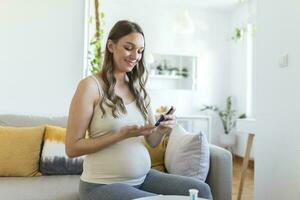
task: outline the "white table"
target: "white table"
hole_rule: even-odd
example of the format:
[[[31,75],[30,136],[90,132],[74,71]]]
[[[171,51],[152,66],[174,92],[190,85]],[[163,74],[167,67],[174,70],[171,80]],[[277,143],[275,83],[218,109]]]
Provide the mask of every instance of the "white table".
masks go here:
[[[136,199],[134,200],[190,200],[190,197],[189,196],[185,196],[171,195],[157,195],[159,196],[144,197]],[[200,200],[205,200],[207,199],[199,198],[197,199]]]

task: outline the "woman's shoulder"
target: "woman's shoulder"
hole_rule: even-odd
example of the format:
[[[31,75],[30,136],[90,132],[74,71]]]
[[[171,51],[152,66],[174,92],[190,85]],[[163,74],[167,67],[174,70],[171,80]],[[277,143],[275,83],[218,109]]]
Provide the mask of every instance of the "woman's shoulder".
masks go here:
[[[90,87],[97,86],[97,84],[103,85],[101,84],[102,80],[101,82],[101,78],[98,74],[96,75],[90,75],[82,79],[79,83],[79,85],[82,85],[86,87]]]
[[[98,93],[98,88],[97,83],[95,79],[96,77],[92,75],[90,76],[88,76],[80,80],[79,84],[78,82],[77,91],[80,92],[82,94],[87,94],[87,95],[96,97],[99,96]]]
[[[80,80],[80,81],[78,85],[78,87],[82,87],[83,88],[88,89],[94,86],[92,85],[95,85],[95,82],[92,77],[93,76],[88,76],[84,78]]]

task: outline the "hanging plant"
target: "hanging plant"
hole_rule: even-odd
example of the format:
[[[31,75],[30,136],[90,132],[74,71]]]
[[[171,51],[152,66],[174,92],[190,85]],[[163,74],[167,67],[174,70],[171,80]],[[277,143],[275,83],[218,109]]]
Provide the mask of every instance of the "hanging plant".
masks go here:
[[[247,31],[247,28],[246,27],[242,27],[240,28],[236,28],[234,32],[234,36],[233,34],[232,39],[233,40],[236,42],[243,39],[243,38]]]
[[[250,28],[246,26],[239,27],[235,28],[235,30],[232,37],[230,38],[236,42],[243,39],[248,32],[249,32],[253,35],[252,36],[254,35],[256,31],[256,27],[255,25],[251,25],[251,28]]]
[[[103,54],[102,49],[101,42],[103,38],[103,25],[104,13],[99,11],[99,0],[94,0],[95,10],[95,19],[94,21],[92,17],[90,20],[90,23],[95,23],[96,30],[94,35],[91,39],[90,43],[89,44],[89,49],[88,53],[89,57],[89,68],[91,73],[94,74],[95,74],[101,71],[101,67],[103,62]]]

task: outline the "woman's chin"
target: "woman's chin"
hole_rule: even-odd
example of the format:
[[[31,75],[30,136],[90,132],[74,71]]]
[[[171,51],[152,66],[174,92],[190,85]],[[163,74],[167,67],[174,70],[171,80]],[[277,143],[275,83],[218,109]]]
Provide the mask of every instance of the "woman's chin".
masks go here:
[[[125,72],[131,72],[133,70],[134,66],[127,66],[125,70],[127,71]]]
[[[135,65],[131,65],[126,63],[127,64],[123,64],[121,68],[120,66],[118,69],[118,71],[122,72],[121,71],[126,73],[129,72],[130,72],[134,69]]]

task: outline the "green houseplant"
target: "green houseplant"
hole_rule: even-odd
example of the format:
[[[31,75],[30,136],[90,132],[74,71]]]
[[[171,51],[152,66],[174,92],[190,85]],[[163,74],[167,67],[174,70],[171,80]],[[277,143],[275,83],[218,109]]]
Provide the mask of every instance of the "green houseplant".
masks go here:
[[[243,39],[248,32],[251,33],[252,37],[253,37],[256,32],[256,27],[257,26],[253,25],[248,26],[250,25],[244,25],[240,27],[236,27],[234,31],[233,36],[230,38],[236,42],[241,41],[239,40],[243,40]]]
[[[232,102],[232,98],[230,95],[226,100],[226,106],[224,110],[219,109],[218,107],[214,105],[212,106],[204,105],[204,106],[201,110],[201,111],[210,110],[218,113],[223,125],[225,134],[229,134],[235,126],[236,124],[236,119],[239,119],[246,118],[246,114],[244,113],[240,115],[237,118],[237,111],[233,109]]]
[[[91,74],[95,74],[101,71],[101,68],[103,60],[103,54],[102,49],[101,42],[103,38],[103,25],[104,13],[99,11],[99,0],[94,0],[95,12],[95,18],[90,18],[90,23],[95,23],[95,33],[93,37],[91,39],[89,45],[89,49],[88,53],[89,57],[89,67]]]

